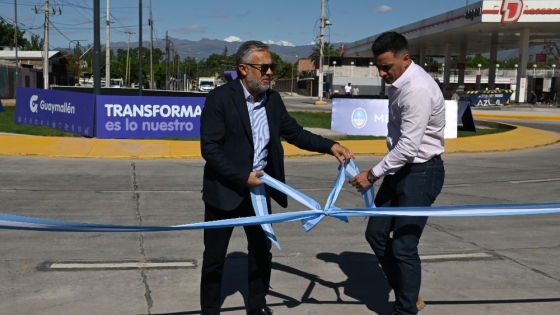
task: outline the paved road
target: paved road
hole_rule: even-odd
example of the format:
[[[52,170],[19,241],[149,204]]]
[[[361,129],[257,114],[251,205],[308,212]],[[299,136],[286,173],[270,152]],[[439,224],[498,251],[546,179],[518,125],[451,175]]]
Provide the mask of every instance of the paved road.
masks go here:
[[[4,285],[0,289],[0,314],[198,314],[199,265],[202,255],[202,233],[198,231],[165,233],[100,234],[31,232],[0,230],[0,279]],[[560,246],[559,215],[489,218],[431,218],[420,246],[423,262],[424,280],[421,294],[429,306],[421,313],[438,315],[457,314],[556,314],[560,304]],[[38,217],[87,222],[138,225],[170,225],[202,221],[201,182],[203,161],[199,159],[140,160],[134,159],[80,159],[0,156],[0,212]],[[392,297],[374,257],[363,237],[366,221],[355,217],[347,224],[328,218],[309,233],[305,233],[298,222],[274,225],[284,250],[274,250],[274,267],[270,302],[277,314],[388,314]],[[449,154],[445,156],[447,180],[437,205],[542,202],[557,202],[560,189],[560,144],[531,149],[479,154]],[[323,204],[337,174],[333,157],[287,158],[287,182]],[[224,298],[225,314],[244,314],[246,241],[242,229],[237,228],[231,241]],[[501,117],[502,121],[560,133],[560,121],[528,121]],[[339,207],[360,207],[359,195],[346,186],[337,203]],[[373,166],[381,157],[361,155],[356,162],[362,168]],[[114,263],[113,267],[142,261],[144,267],[113,270],[102,263]],[[149,269],[145,263],[174,263],[182,266],[166,269]],[[302,99],[287,105],[318,108]],[[58,262],[65,270],[52,271],[44,266]],[[71,268],[66,263],[86,262],[85,268]],[[303,210],[295,201],[286,211]],[[274,212],[285,211],[274,205]]]
[[[0,261],[0,314],[198,314],[199,265],[202,255],[202,233],[198,231],[167,233],[100,234],[31,232],[0,230]],[[422,314],[556,314],[560,304],[560,215],[540,215],[536,216],[489,218],[431,218],[420,246],[423,262],[424,281],[421,293],[428,305]],[[97,223],[164,225],[202,221],[202,211],[200,195],[203,160],[199,159],[153,160],[122,159],[118,160],[78,159],[2,156],[0,160],[0,204],[4,213]],[[274,267],[270,303],[277,314],[388,314],[392,297],[374,257],[363,237],[366,222],[356,217],[347,224],[328,218],[309,233],[305,233],[298,222],[274,225],[283,249],[274,251]],[[483,154],[454,154],[445,156],[447,180],[437,205],[512,203],[558,201],[560,189],[560,144],[535,149]],[[336,175],[334,159],[329,156],[287,159],[287,182],[323,204]],[[243,314],[246,269],[245,264],[246,241],[242,229],[237,228],[230,245],[224,302],[225,314]],[[45,271],[36,268],[46,262],[141,262],[162,261],[198,262],[195,269],[156,269]],[[337,201],[340,207],[362,206],[357,194],[347,185]],[[364,169],[379,161],[379,157],[360,156],[356,162]],[[292,202],[287,211],[302,210],[296,202]],[[472,256],[452,258],[451,254],[476,254]],[[272,206],[275,212],[283,211],[279,206]]]

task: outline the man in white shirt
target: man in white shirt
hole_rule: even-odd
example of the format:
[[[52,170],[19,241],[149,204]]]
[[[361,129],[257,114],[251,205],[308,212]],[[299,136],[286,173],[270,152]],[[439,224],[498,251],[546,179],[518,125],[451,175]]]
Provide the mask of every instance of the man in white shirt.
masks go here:
[[[352,95],[354,97],[359,96],[359,88],[356,84],[353,88]]]
[[[345,91],[345,93],[347,96],[351,96],[352,87],[350,82],[349,84],[348,82],[348,85],[344,87]]]
[[[389,85],[389,116],[387,141],[388,153],[375,167],[358,175],[349,181],[359,191],[369,188],[377,180],[384,177],[375,199],[375,207],[399,207],[430,206],[442,190],[445,174],[444,166],[441,155],[444,151],[445,104],[443,95],[433,78],[411,60],[408,51],[408,43],[405,37],[395,32],[387,32],[379,36],[372,45],[375,65],[384,81]],[[366,238],[373,250],[395,294],[395,302],[392,315],[416,315],[425,305],[419,295],[421,280],[421,266],[418,250],[419,239],[427,222],[427,217],[398,216],[394,217],[370,217],[366,231]]]

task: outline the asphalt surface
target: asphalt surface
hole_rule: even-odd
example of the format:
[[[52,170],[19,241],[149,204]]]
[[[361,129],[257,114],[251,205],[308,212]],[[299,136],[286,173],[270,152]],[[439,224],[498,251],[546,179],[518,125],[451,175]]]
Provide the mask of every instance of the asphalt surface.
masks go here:
[[[199,314],[198,292],[202,247],[202,231],[143,233],[59,233],[0,230],[0,314]],[[419,247],[423,260],[423,281],[421,293],[428,306],[420,314],[453,314],[557,314],[560,307],[560,215],[465,218],[430,218]],[[82,222],[136,225],[173,225],[203,221],[203,205],[200,194],[203,160],[195,157],[189,158],[142,159],[124,155],[119,158],[71,158],[10,154],[5,151],[15,143],[24,148],[27,142],[7,136],[0,138],[0,201],[2,213]],[[269,304],[277,314],[389,314],[393,298],[374,256],[363,236],[367,221],[354,217],[348,224],[326,217],[315,229],[305,234],[299,222],[276,224],[275,229],[283,250],[273,249],[274,261]],[[560,191],[560,143],[536,144],[531,142],[529,147],[488,150],[479,146],[489,142],[496,145],[508,139],[478,138],[479,150],[445,153],[446,183],[436,205],[557,202]],[[336,176],[336,161],[329,156],[309,156],[286,159],[287,183],[323,204]],[[242,229],[236,228],[230,244],[224,287],[223,314],[244,314],[246,291],[246,240]],[[534,137],[524,137],[511,131],[501,134],[525,143],[528,139],[560,134],[560,122],[553,119],[544,120],[503,118],[497,115],[494,120],[512,123],[533,129],[520,128]],[[336,202],[342,208],[363,206],[358,194],[347,184]],[[373,166],[383,156],[363,153],[355,160],[361,169]],[[194,267],[147,268],[149,262],[171,262],[195,263]],[[72,263],[86,262],[88,266],[55,270],[44,267],[54,263]],[[143,263],[143,267],[113,270],[101,263],[113,263],[117,266],[133,262]],[[273,212],[304,210],[302,206],[292,200],[287,210],[273,204]],[[18,137],[36,139],[35,146],[51,152],[62,147],[52,148],[33,137]]]

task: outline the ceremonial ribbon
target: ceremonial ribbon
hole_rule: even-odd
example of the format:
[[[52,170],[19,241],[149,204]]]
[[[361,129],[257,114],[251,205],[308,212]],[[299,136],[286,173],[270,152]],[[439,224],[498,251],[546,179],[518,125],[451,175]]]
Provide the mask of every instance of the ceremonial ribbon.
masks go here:
[[[324,209],[316,201],[293,188],[265,174],[260,179],[267,185],[284,193],[301,204],[309,210],[272,214],[268,214],[264,185],[251,190],[251,194],[256,216],[172,226],[136,226],[83,223],[21,216],[6,214],[0,214],[0,228],[7,229],[65,232],[148,232],[204,229],[254,225],[261,225],[266,234],[276,246],[280,247],[271,224],[300,220],[305,230],[309,231],[314,227],[327,215],[348,222],[347,217],[392,216],[417,216],[460,217],[530,215],[560,213],[560,203],[493,204],[487,205],[471,205],[424,207],[375,208],[373,186],[362,192],[366,207],[341,209],[334,205],[346,178],[352,178],[360,172],[352,159],[348,164],[340,165],[337,178],[327,200]]]
[[[266,192],[264,185],[258,185],[260,186],[250,188],[250,192],[253,206],[256,216],[265,216],[269,214],[267,203]],[[265,234],[271,241],[279,250],[281,249],[276,237],[271,223],[265,223],[261,225]]]

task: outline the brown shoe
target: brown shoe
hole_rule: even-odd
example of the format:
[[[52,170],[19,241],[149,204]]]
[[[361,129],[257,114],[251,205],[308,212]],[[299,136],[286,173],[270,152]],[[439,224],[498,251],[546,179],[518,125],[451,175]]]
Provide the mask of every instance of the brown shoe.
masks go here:
[[[417,306],[418,311],[420,311],[425,308],[426,305],[422,298],[419,296],[416,303],[416,308]],[[389,315],[398,315],[398,314],[394,308],[393,306],[393,309]]]
[[[416,304],[418,311],[420,311],[425,308],[426,305],[422,298],[419,296],[417,300]]]

